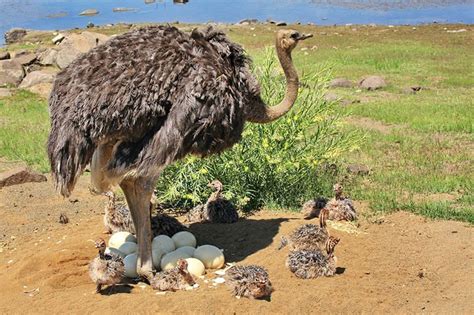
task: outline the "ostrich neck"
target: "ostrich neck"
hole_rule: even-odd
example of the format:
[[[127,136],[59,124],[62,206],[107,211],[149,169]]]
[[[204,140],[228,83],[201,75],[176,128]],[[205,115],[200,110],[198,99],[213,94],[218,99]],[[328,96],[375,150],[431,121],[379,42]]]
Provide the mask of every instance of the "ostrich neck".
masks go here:
[[[286,92],[283,100],[278,105],[270,107],[266,105],[259,96],[251,108],[251,112],[247,116],[247,121],[258,123],[266,123],[271,122],[279,118],[288,112],[292,107],[296,100],[298,94],[299,80],[297,72],[293,64],[291,53],[286,49],[284,49],[277,41],[276,49],[279,60],[285,74],[286,82]]]
[[[217,189],[216,191],[212,193],[208,200],[210,201],[214,201],[221,198],[221,189]]]

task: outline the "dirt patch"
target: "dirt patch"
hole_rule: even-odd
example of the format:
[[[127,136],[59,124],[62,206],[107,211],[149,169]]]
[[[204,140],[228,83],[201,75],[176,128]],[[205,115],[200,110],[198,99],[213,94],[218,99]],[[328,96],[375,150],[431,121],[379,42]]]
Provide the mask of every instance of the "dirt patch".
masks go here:
[[[394,126],[382,123],[382,122],[365,117],[362,117],[352,116],[347,118],[346,117],[346,122],[351,125],[356,126],[356,127],[369,130],[379,132],[385,135],[390,134],[391,132],[394,128]]]
[[[89,313],[93,312],[112,313],[152,312],[182,314],[239,313],[252,313],[301,314],[321,311],[335,313],[385,312],[398,313],[414,312],[473,313],[474,283],[468,279],[474,272],[473,228],[463,223],[431,220],[401,212],[385,216],[383,220],[371,223],[363,218],[356,227],[360,233],[350,233],[341,229],[331,229],[332,233],[342,239],[335,252],[338,258],[339,274],[331,278],[308,280],[298,279],[285,268],[286,250],[277,251],[281,236],[287,235],[300,224],[307,223],[298,213],[281,213],[262,211],[231,225],[193,224],[191,229],[201,243],[212,243],[224,249],[227,260],[245,264],[254,263],[266,266],[276,290],[269,301],[238,299],[231,296],[225,285],[213,286],[201,282],[197,290],[158,295],[150,287],[130,284],[111,296],[93,294],[94,287],[87,274],[87,263],[97,253],[89,240],[103,234],[101,215],[105,200],[101,197],[90,197],[87,190],[87,177],[82,177],[73,197],[75,202],[57,197],[51,183],[27,184],[0,189],[0,214],[2,218],[1,230],[9,244],[0,252],[0,276],[3,280],[0,289],[0,313],[70,313]],[[66,211],[72,222],[63,226],[56,221],[61,211]]]

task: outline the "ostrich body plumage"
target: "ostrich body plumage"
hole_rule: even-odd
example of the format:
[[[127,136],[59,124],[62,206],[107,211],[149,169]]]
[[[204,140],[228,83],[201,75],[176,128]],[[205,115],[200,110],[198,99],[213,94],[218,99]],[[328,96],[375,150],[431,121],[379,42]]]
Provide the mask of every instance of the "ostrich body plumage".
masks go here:
[[[50,108],[52,128],[48,144],[48,150],[53,174],[62,194],[68,196],[73,189],[76,179],[91,160],[95,148],[102,143],[112,141],[116,142],[113,155],[106,168],[113,174],[121,175],[133,170],[142,175],[159,172],[160,168],[190,153],[204,156],[222,151],[239,141],[244,124],[244,104],[250,102],[250,97],[258,97],[258,84],[249,72],[248,61],[239,45],[230,42],[223,33],[210,28],[186,34],[173,27],[150,26],[118,36],[82,55],[57,75],[50,98]]]

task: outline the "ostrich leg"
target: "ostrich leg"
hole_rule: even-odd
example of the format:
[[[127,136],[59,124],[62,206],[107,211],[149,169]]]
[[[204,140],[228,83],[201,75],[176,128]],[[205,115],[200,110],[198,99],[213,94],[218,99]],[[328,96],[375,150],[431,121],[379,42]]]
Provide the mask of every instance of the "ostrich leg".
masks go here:
[[[152,240],[150,213],[150,201],[153,191],[153,185],[155,180],[151,178],[131,178],[125,179],[120,183],[120,186],[124,192],[130,210],[137,234],[138,246],[138,252],[137,271],[140,276],[149,280],[151,280],[153,276],[152,269],[153,269],[151,240]]]
[[[110,189],[110,181],[107,176],[106,168],[111,156],[114,147],[114,143],[108,143],[100,145],[94,152],[90,165],[91,169],[91,180],[90,191],[95,194],[103,193]]]

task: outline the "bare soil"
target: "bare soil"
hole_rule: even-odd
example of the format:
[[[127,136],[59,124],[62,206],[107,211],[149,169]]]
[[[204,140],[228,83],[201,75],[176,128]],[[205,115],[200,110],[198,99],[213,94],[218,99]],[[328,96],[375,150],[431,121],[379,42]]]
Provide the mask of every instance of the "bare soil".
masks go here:
[[[101,217],[105,201],[102,197],[91,197],[87,189],[88,177],[83,176],[72,198],[65,200],[56,194],[51,183],[33,183],[4,188],[0,192],[0,277],[2,281],[0,288],[0,313],[140,313],[210,314],[251,313],[301,314],[321,311],[335,313],[373,312],[406,313],[432,312],[437,313],[474,313],[474,252],[472,227],[464,223],[445,221],[434,221],[411,214],[399,212],[375,219],[363,215],[355,231],[341,228],[342,224],[333,224],[331,232],[342,239],[336,250],[339,268],[336,277],[310,280],[299,280],[285,268],[286,249],[277,251],[281,236],[288,234],[299,225],[307,222],[297,213],[261,211],[231,225],[196,224],[190,227],[200,243],[212,243],[225,250],[227,261],[245,264],[260,264],[267,268],[276,291],[269,300],[235,299],[224,285],[213,286],[200,280],[198,289],[159,295],[148,286],[131,283],[120,287],[114,295],[94,294],[94,286],[87,274],[88,262],[97,254],[90,239],[104,235]],[[57,221],[62,211],[70,218],[70,224],[62,225]]]

